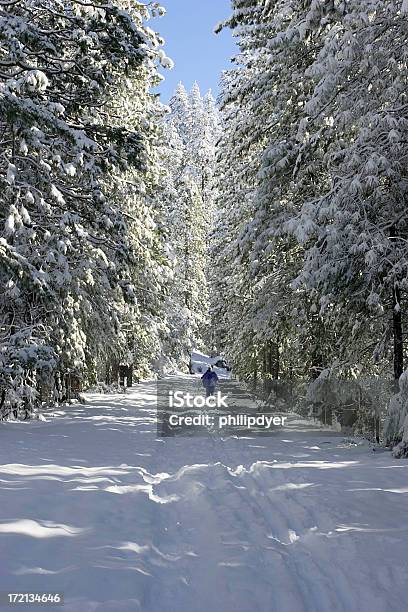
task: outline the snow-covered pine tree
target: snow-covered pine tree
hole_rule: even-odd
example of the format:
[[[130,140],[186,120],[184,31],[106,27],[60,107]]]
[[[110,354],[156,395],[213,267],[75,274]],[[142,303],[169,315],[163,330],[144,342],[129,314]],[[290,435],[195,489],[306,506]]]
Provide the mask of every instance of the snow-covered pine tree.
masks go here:
[[[151,88],[157,86],[162,78],[157,72],[156,63],[151,60],[157,55],[162,68],[169,68],[172,64],[159,46],[163,41],[158,37],[154,44],[154,52],[150,60],[144,63],[132,78],[124,74],[121,95],[111,100],[109,106],[109,117],[112,124],[124,127],[138,135],[142,144],[143,156],[138,159],[136,165],[130,165],[124,170],[120,167],[113,169],[109,176],[109,185],[117,206],[121,209],[126,220],[132,252],[132,257],[129,269],[134,299],[130,304],[125,302],[121,305],[121,332],[116,354],[107,354],[103,360],[107,365],[107,377],[114,378],[119,362],[132,364],[137,377],[163,370],[163,339],[168,337],[164,322],[165,316],[165,296],[170,282],[171,262],[167,247],[167,237],[162,210],[159,204],[165,178],[165,163],[161,156],[163,118],[167,111],[155,95],[150,94]]]
[[[389,377],[391,369],[395,379],[400,379],[404,369],[404,326],[408,320],[405,311],[408,252],[406,247],[407,217],[405,209],[408,181],[406,166],[408,156],[407,137],[408,122],[407,107],[407,54],[405,50],[408,30],[402,3],[392,2],[353,2],[348,4],[337,26],[328,36],[313,68],[313,75],[319,82],[305,110],[314,133],[325,124],[330,126],[331,138],[327,145],[325,158],[330,180],[327,191],[313,204],[305,203],[302,213],[308,224],[310,247],[306,253],[306,262],[300,277],[303,282],[319,292],[321,311],[339,337],[344,357],[348,363],[361,363],[367,372],[381,372]],[[407,422],[405,416],[405,382],[401,379],[399,394],[390,402],[390,416],[385,431],[386,442],[391,445],[396,444],[398,457],[407,454]],[[396,408],[399,404],[401,410],[398,416]]]
[[[188,365],[192,348],[202,348],[209,340],[210,323],[208,297],[207,276],[211,271],[207,257],[207,239],[213,223],[213,178],[215,158],[215,146],[219,131],[218,111],[213,98],[209,92],[203,99],[196,83],[189,94],[181,83],[170,102],[170,111],[163,126],[163,141],[162,154],[165,161],[166,173],[162,199],[168,243],[173,259],[173,279],[167,300],[167,322],[170,332],[166,345],[174,364]]]
[[[271,361],[265,351],[268,339],[280,343],[279,365],[290,375],[293,370],[304,375],[329,365],[349,376],[354,368],[367,373],[387,370],[387,353],[394,352],[394,373],[398,378],[403,366],[403,330],[406,269],[404,203],[406,199],[406,61],[405,41],[407,37],[404,2],[272,2],[261,0],[235,0],[231,19],[226,23],[235,30],[242,53],[236,58],[237,68],[226,76],[223,91],[224,120],[226,125],[224,154],[230,155],[232,171],[220,165],[220,178],[227,178],[219,199],[225,227],[218,243],[218,257],[225,265],[219,300],[228,300],[229,311],[222,321],[229,349],[239,361],[240,374],[258,373],[260,362]]]
[[[176,130],[184,145],[185,146],[189,146],[189,134],[191,127],[190,104],[189,95],[183,83],[179,83],[169,103],[171,111],[171,122]]]
[[[3,27],[0,42],[0,132],[2,204],[0,218],[3,234],[1,241],[1,324],[2,346],[0,370],[2,411],[28,406],[39,391],[39,400],[53,392],[56,381],[59,396],[66,395],[65,384],[72,375],[84,376],[87,364],[87,351],[97,351],[98,346],[116,345],[123,302],[135,301],[131,265],[135,259],[127,216],[106,188],[109,174],[132,167],[140,169],[145,155],[143,137],[128,126],[117,125],[107,120],[109,103],[122,93],[124,75],[133,78],[148,63],[159,57],[157,36],[143,24],[150,12],[144,4],[109,0],[101,5],[73,1],[45,3],[18,0],[1,6]],[[144,95],[149,83],[141,78],[139,93]]]
[[[250,129],[250,120],[245,104],[241,106],[236,100],[225,100],[223,95],[221,99],[222,109],[221,118],[222,132],[217,149],[216,182],[215,199],[216,205],[214,227],[210,242],[210,257],[212,265],[212,274],[209,278],[210,282],[211,313],[213,334],[212,345],[217,346],[217,352],[227,351],[234,364],[235,371],[242,374],[248,361],[248,350],[252,351],[252,327],[244,311],[251,298],[251,289],[246,262],[240,259],[240,246],[239,241],[243,227],[248,218],[255,173],[252,169],[256,163],[251,153],[241,149],[241,138],[240,127]],[[222,92],[237,87],[241,74],[237,70],[224,74]]]
[[[406,292],[407,252],[405,237],[407,230],[407,217],[404,203],[407,196],[406,162],[408,153],[407,140],[408,119],[406,102],[407,80],[407,55],[404,44],[408,33],[406,16],[401,14],[400,2],[352,2],[347,4],[335,28],[330,31],[310,73],[318,83],[305,109],[312,138],[326,130],[325,162],[329,180],[326,189],[315,202],[304,202],[300,221],[306,229],[303,238],[304,242],[310,241],[301,280],[319,293],[321,310],[341,335],[341,343],[350,361],[379,361],[393,354],[395,379],[403,372],[403,340],[402,325],[405,315],[403,304]]]
[[[235,60],[237,67],[227,75],[224,81],[222,103],[229,137],[223,154],[232,158],[232,169],[226,172],[221,165],[220,180],[229,175],[230,193],[221,196],[220,208],[233,219],[232,247],[229,268],[237,270],[231,282],[231,294],[228,299],[231,320],[228,326],[230,331],[229,350],[233,352],[235,364],[244,376],[263,368],[268,376],[276,376],[283,361],[279,354],[279,345],[288,340],[292,298],[288,281],[299,256],[294,254],[291,240],[286,245],[282,237],[274,236],[274,231],[281,230],[282,212],[290,198],[289,190],[294,189],[292,177],[301,144],[297,125],[307,86],[304,81],[304,73],[312,58],[316,44],[313,36],[318,27],[314,25],[308,12],[308,4],[297,5],[251,0],[236,0],[233,15],[225,24],[234,29],[241,52]],[[267,163],[261,170],[262,157],[273,168],[274,176],[268,176]],[[287,368],[293,369],[294,350],[292,344]],[[266,186],[270,177],[273,188]]]

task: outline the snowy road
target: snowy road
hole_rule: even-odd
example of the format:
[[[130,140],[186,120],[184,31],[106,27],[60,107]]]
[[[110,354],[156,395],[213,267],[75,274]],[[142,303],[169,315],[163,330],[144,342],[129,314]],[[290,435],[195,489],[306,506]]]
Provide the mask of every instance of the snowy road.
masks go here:
[[[269,436],[177,438],[157,439],[155,417],[155,384],[145,383],[121,396],[89,396],[88,404],[57,411],[45,422],[0,424],[0,591],[56,591],[65,593],[65,606],[57,608],[67,612],[113,611],[180,612],[401,612],[408,579],[408,462],[394,460],[388,453],[373,453],[367,445],[351,446],[342,436],[317,430],[291,419],[287,427]],[[21,606],[10,609],[34,610],[38,607]]]

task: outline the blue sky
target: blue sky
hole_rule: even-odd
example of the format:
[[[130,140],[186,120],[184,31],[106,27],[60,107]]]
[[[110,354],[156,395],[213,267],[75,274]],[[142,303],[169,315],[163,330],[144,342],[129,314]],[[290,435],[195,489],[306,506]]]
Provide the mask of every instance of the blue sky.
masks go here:
[[[160,88],[163,102],[167,103],[173,93],[178,82],[182,81],[189,90],[196,80],[204,94],[210,87],[217,96],[219,79],[222,70],[229,67],[229,60],[235,54],[236,48],[230,30],[226,30],[217,35],[213,33],[214,26],[220,21],[229,16],[231,11],[230,0],[162,0],[161,4],[166,8],[167,14],[163,17],[152,21],[150,26],[161,34],[166,41],[164,49],[166,53],[175,63],[175,68],[171,70],[161,70],[166,79]]]

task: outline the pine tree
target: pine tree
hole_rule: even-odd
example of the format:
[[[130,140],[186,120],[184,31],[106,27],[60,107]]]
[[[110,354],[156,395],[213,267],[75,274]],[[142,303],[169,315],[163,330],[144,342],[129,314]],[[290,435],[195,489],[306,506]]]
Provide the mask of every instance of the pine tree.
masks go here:
[[[161,199],[167,227],[166,234],[173,261],[173,279],[167,300],[167,321],[170,331],[166,345],[165,353],[169,353],[175,364],[188,364],[191,352],[194,348],[203,348],[209,341],[210,331],[209,301],[207,280],[209,272],[207,242],[213,221],[213,180],[215,157],[215,144],[219,131],[218,112],[213,98],[210,93],[202,98],[198,85],[194,85],[189,94],[180,83],[170,103],[171,110],[163,127],[163,154],[166,170],[166,182]]]
[[[121,315],[127,304],[134,304],[136,298],[132,275],[135,259],[128,212],[110,191],[110,178],[134,169],[141,172],[147,155],[142,134],[129,125],[106,120],[114,100],[120,99],[126,76],[137,84],[135,94],[146,98],[147,68],[155,59],[163,60],[158,50],[159,38],[142,24],[149,16],[148,8],[140,3],[108,1],[99,7],[74,1],[45,3],[19,1],[2,5],[3,28],[0,43],[0,105],[1,141],[0,183],[3,195],[0,223],[4,229],[1,241],[1,285],[8,290],[2,293],[0,306],[2,345],[0,376],[3,409],[30,405],[38,392],[45,396],[45,387],[63,397],[68,378],[85,375],[89,356],[95,357],[103,347],[117,346]]]
[[[216,303],[228,302],[228,312],[216,317],[220,324],[219,330],[242,376],[257,375],[275,352],[274,374],[316,375],[328,366],[348,376],[356,364],[364,364],[365,372],[383,372],[390,347],[390,335],[394,335],[394,370],[397,377],[402,371],[403,308],[405,268],[403,203],[405,199],[406,181],[404,172],[406,119],[405,115],[406,57],[402,41],[406,38],[406,23],[400,3],[269,2],[262,0],[235,0],[232,17],[219,27],[232,27],[240,48],[235,68],[224,76],[222,100],[224,134],[219,155],[219,207],[224,226],[213,244],[221,272],[216,287]],[[230,168],[222,159],[228,156]]]
[[[313,243],[306,253],[306,263],[301,278],[319,292],[321,306],[333,324],[342,329],[341,340],[353,359],[359,359],[358,351],[365,345],[377,361],[386,356],[391,348],[394,364],[394,376],[398,379],[403,370],[402,302],[404,298],[407,254],[404,237],[407,223],[403,202],[406,198],[406,163],[407,149],[403,139],[407,129],[406,98],[406,55],[402,48],[407,32],[406,19],[400,14],[398,3],[363,3],[349,4],[336,29],[332,31],[318,57],[312,72],[319,82],[306,108],[314,132],[323,131],[325,123],[330,134],[326,147],[325,162],[329,171],[329,183],[317,202],[303,205],[302,216],[309,229],[304,239],[313,237]],[[393,335],[393,349],[388,341]]]

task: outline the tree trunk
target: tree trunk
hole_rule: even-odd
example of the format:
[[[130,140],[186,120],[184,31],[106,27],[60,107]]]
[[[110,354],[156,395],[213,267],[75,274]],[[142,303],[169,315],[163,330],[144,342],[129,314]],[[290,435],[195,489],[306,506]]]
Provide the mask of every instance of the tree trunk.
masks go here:
[[[314,338],[314,345],[311,351],[311,364],[310,371],[311,379],[315,380],[319,377],[321,373],[324,368],[325,360],[322,349],[324,340],[322,340],[326,338],[326,331],[323,323],[319,317],[315,317],[312,323],[312,330]]]
[[[254,390],[255,390],[257,386],[258,376],[258,361],[256,356],[254,357],[253,366],[253,384]]]
[[[269,383],[268,370],[268,345],[265,345],[262,350],[262,356],[263,370],[262,375],[264,392],[268,392]]]
[[[393,327],[394,349],[394,377],[397,381],[402,374],[404,369],[404,360],[403,351],[404,347],[403,340],[402,315],[401,308],[401,292],[397,283],[395,283],[393,291]]]
[[[272,379],[277,380],[279,379],[280,367],[280,361],[279,346],[278,342],[270,341],[269,350],[269,372]]]

